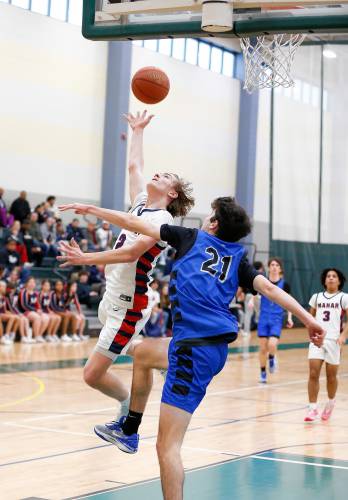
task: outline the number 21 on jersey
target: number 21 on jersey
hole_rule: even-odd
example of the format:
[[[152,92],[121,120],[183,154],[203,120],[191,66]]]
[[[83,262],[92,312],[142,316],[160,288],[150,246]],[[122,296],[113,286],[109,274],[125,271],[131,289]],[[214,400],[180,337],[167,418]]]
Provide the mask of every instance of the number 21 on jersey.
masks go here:
[[[212,257],[202,263],[201,271],[209,273],[213,277],[217,276],[219,281],[224,284],[228,276],[230,270],[233,257],[231,256],[225,256],[221,257],[218,252],[214,247],[209,247],[204,251]]]

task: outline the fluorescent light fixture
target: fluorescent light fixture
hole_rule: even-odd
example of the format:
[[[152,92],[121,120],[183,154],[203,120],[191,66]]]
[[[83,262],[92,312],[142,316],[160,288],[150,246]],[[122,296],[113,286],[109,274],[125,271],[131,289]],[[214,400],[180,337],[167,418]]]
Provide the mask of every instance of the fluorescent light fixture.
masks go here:
[[[329,59],[333,59],[337,58],[337,53],[332,50],[328,49],[324,49],[323,52],[323,56]]]

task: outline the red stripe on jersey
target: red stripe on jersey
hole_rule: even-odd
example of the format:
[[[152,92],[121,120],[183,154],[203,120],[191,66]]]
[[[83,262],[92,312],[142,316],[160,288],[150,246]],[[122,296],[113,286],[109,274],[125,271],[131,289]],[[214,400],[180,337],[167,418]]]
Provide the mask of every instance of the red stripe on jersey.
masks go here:
[[[163,250],[162,248],[157,246],[156,244],[155,246],[154,246],[147,251],[149,253],[154,257],[158,256],[161,252]]]
[[[151,269],[152,265],[152,263],[143,256],[141,256],[138,261],[139,262],[140,262],[149,268],[149,270]]]

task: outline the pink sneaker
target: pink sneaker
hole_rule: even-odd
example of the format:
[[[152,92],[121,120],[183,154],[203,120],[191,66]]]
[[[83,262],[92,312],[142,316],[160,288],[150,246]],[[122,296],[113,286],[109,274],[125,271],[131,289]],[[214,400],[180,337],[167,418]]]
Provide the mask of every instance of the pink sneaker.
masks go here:
[[[308,411],[304,419],[305,422],[312,422],[318,419],[319,418],[319,414],[317,409],[308,409]]]
[[[324,421],[330,420],[329,419],[330,417],[334,408],[334,404],[336,403],[327,402],[321,415],[321,419]]]

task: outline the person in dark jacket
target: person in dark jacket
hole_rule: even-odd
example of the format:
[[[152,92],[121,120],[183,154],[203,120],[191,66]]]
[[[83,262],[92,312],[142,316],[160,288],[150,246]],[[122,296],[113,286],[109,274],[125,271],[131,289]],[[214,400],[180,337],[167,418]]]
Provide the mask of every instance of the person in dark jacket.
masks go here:
[[[7,240],[5,248],[0,250],[0,264],[4,266],[7,270],[12,271],[12,269],[20,265],[21,263],[19,254],[16,249],[17,247],[17,242],[15,238],[11,237]]]
[[[27,198],[27,194],[26,191],[21,191],[19,197],[13,201],[12,206],[11,204],[10,212],[14,217],[15,220],[19,220],[22,223],[24,219],[25,219],[29,216],[31,211],[29,203],[26,198]]]

